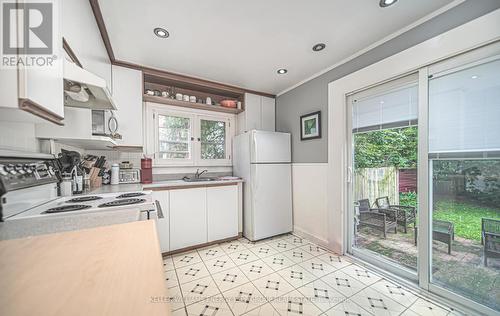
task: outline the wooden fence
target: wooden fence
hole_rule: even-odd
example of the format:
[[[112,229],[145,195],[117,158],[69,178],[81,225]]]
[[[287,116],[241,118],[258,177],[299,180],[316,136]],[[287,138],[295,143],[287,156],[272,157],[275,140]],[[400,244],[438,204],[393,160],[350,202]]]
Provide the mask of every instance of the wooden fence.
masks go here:
[[[399,192],[417,192],[417,169],[413,168],[413,169],[398,169],[399,187]]]
[[[388,196],[391,204],[399,204],[399,194],[398,171],[395,167],[387,167],[385,168],[365,168],[356,170],[354,174],[354,200],[357,201],[363,199],[369,199],[372,205],[378,197]]]

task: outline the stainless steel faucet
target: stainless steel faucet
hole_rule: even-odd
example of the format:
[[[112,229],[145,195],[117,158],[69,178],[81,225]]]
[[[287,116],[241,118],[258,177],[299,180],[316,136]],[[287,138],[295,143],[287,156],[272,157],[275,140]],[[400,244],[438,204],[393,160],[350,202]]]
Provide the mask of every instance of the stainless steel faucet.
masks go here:
[[[206,169],[200,172],[199,173],[199,169],[198,168],[195,174],[195,178],[200,178],[200,176],[204,173],[209,171]]]

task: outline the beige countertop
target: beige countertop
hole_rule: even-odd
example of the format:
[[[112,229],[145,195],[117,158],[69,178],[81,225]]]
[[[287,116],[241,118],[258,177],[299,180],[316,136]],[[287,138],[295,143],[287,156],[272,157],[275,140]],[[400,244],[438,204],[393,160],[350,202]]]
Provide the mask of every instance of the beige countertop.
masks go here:
[[[145,190],[166,189],[179,188],[183,187],[188,188],[196,187],[215,186],[219,186],[235,184],[245,182],[241,179],[237,180],[223,180],[211,181],[191,182],[187,182],[182,180],[178,180],[156,181],[150,184],[128,184],[108,185],[104,185],[98,188],[93,189],[85,193],[86,194],[118,193],[125,192],[140,191]]]
[[[0,294],[0,315],[122,315],[169,315],[170,311],[165,284],[162,260],[154,221],[141,221],[136,222],[26,238],[0,241],[0,279],[2,284]]]
[[[142,184],[144,190],[159,189],[166,189],[184,187],[188,188],[193,187],[217,186],[230,185],[240,183],[244,181],[241,179],[237,180],[222,180],[210,181],[190,182],[179,180],[158,181],[151,184]]]

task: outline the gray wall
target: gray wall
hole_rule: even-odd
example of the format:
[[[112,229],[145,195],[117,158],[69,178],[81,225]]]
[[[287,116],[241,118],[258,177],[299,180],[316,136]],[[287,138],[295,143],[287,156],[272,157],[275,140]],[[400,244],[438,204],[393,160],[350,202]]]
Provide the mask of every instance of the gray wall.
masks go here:
[[[487,13],[500,8],[500,0],[468,0],[458,6],[416,27],[346,63],[337,67],[318,77],[278,97],[276,101],[276,127],[277,131],[292,133],[292,162],[297,163],[316,163],[327,162],[327,140],[328,128],[327,124],[328,90],[329,83],[365,67],[438,35]],[[322,139],[300,141],[300,131],[299,116],[319,110],[321,111]]]

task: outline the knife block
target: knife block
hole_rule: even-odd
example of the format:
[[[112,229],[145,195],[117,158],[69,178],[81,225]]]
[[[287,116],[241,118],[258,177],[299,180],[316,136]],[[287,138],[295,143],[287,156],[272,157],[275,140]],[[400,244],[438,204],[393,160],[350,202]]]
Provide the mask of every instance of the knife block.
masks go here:
[[[98,168],[92,167],[89,174],[90,186],[93,188],[101,187],[102,185],[102,177],[99,176],[100,168]]]

